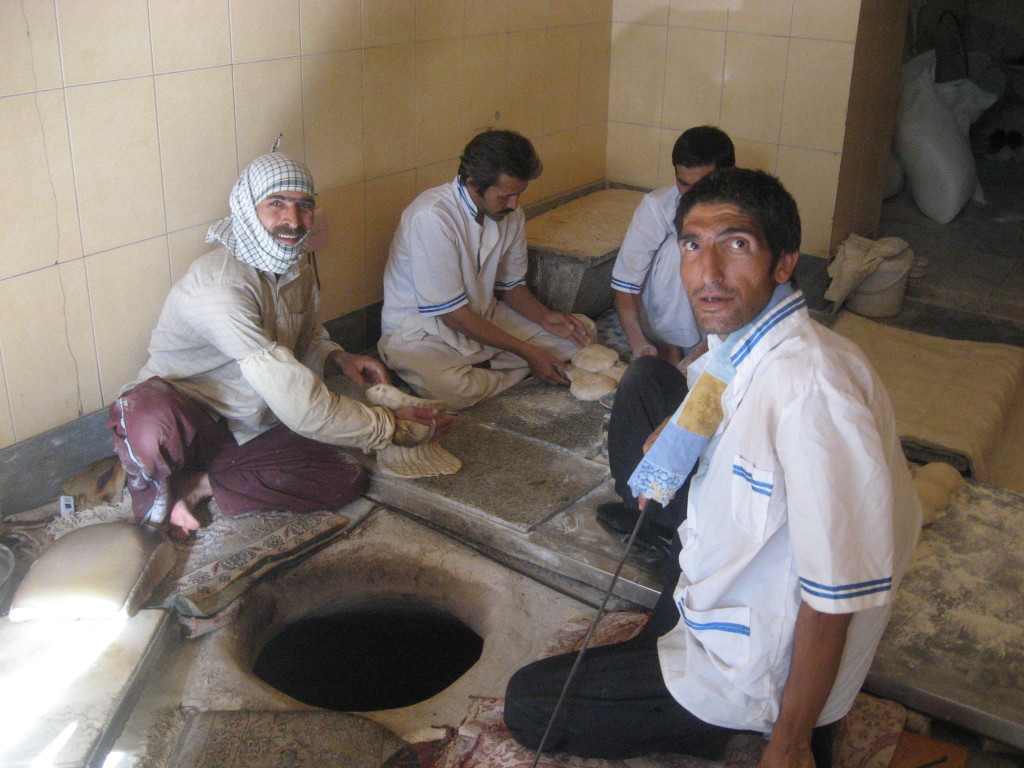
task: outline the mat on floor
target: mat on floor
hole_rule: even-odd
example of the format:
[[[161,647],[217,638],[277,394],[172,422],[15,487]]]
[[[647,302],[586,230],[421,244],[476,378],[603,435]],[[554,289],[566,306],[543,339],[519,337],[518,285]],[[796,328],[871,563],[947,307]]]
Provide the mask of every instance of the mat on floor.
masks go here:
[[[1010,345],[946,339],[884,325],[845,311],[833,327],[861,348],[883,381],[894,405],[899,433],[908,457],[921,462],[940,460],[950,463],[962,472],[985,481],[993,481],[990,468],[993,451],[999,443],[1006,424],[1013,419],[1012,410],[1024,382],[1024,349]]]
[[[434,763],[409,763],[417,768],[518,768],[532,763],[535,753],[519,745],[503,723],[503,699],[479,697],[475,699],[467,716],[458,729],[448,738]],[[860,694],[841,727],[837,743],[835,768],[886,768],[894,752],[906,719],[906,710],[896,703]],[[714,768],[756,768],[766,741],[759,734],[744,734],[732,738],[722,761],[714,762],[675,754],[655,755],[623,761],[579,758],[556,754],[543,756],[537,768]],[[646,613],[613,612],[606,615],[595,633],[593,643],[598,646],[631,638],[641,628],[647,617]],[[578,619],[569,622],[558,631],[545,652],[546,656],[578,649],[589,628],[590,619]]]

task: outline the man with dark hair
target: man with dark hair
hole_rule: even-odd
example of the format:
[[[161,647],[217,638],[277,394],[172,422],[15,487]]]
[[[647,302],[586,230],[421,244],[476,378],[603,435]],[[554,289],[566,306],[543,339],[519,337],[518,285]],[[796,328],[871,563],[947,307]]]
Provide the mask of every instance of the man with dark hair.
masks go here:
[[[206,239],[217,247],[196,260],[170,291],[150,342],[149,358],[133,384],[127,384],[110,408],[107,426],[112,430],[114,449],[126,469],[135,517],[151,524],[167,523],[173,536],[187,536],[200,525],[193,512],[197,504],[212,496],[224,515],[273,510],[308,511],[341,507],[358,497],[367,487],[368,471],[339,447],[373,451],[392,445],[415,445],[413,422],[438,425],[442,433],[452,420],[435,409],[371,407],[330,392],[321,377],[343,374],[362,386],[389,382],[386,370],[377,359],[347,352],[330,340],[318,319],[319,293],[313,270],[305,258],[307,237],[314,220],[313,180],[305,166],[278,151],[258,157],[243,171],[229,195],[230,215],[211,226]]]
[[[620,383],[609,422],[608,445],[610,469],[621,501],[600,505],[596,519],[613,533],[625,536],[632,532],[639,510],[626,482],[642,456],[642,447],[649,434],[679,405],[687,391],[684,377],[676,368],[685,354],[700,354],[702,336],[680,281],[675,219],[681,197],[696,182],[715,169],[735,166],[734,144],[725,132],[711,125],[689,128],[678,137],[671,154],[677,183],[648,193],[637,208],[616,259],[612,278],[617,312],[634,358]],[[666,555],[685,508],[685,494],[681,494],[667,509],[652,504],[639,535],[638,545]]]
[[[640,503],[667,502],[692,474],[685,520],[679,528],[681,573],[675,586],[665,591],[646,628],[632,640],[586,652],[544,749],[619,760],[652,752],[677,752],[718,760],[731,734],[756,730],[768,736],[761,767],[829,768],[838,722],[853,705],[887,621],[892,599],[912,555],[920,527],[920,505],[898,440],[892,407],[882,385],[857,346],[810,319],[803,296],[789,283],[798,255],[800,227],[796,205],[777,179],[759,171],[728,169],[712,172],[683,196],[678,217],[681,279],[701,328],[709,337],[709,351],[689,366],[690,392],[660,431],[629,482]],[[537,661],[515,673],[508,686],[504,720],[519,741],[537,749],[576,654]]]
[[[463,152],[457,177],[452,182],[424,191],[405,209],[392,243],[384,277],[382,336],[377,346],[383,360],[423,397],[445,401],[452,410],[464,409],[519,382],[530,374],[549,382],[567,384],[561,365],[592,336],[581,317],[547,309],[526,287],[527,252],[520,198],[531,180],[539,176],[543,167],[530,141],[514,131],[488,130],[473,138]]]

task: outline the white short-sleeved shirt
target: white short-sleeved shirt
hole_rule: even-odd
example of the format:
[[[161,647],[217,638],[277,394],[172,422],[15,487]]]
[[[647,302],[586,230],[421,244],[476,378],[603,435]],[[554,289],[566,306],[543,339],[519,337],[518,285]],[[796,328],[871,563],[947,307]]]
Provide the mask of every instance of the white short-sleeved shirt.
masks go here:
[[[686,348],[692,347],[700,341],[701,337],[679,274],[680,255],[674,221],[681,196],[675,184],[652,191],[643,197],[635,212],[616,259],[612,276],[612,286],[615,290],[642,295],[644,321],[658,340]]]
[[[399,333],[404,340],[415,341],[427,335],[438,336],[467,355],[483,349],[479,343],[448,328],[439,318],[443,315],[465,305],[510,333],[516,330],[505,325],[526,319],[513,312],[499,312],[494,290],[507,290],[525,282],[527,269],[527,248],[523,212],[519,208],[498,222],[484,216],[482,225],[476,222],[477,209],[464,186],[456,178],[452,182],[424,191],[404,211],[392,243],[384,277],[384,303],[382,313],[382,335]]]
[[[913,553],[920,526],[920,506],[897,436],[892,408],[883,386],[855,345],[811,320],[804,309],[800,323],[780,338],[769,331],[750,354],[761,358],[740,369],[723,396],[724,420],[701,457],[689,491],[687,519],[680,528],[682,573],[674,595],[682,617],[675,629],[659,640],[659,655],[667,686],[679,703],[707,723],[768,733],[779,716],[782,693],[790,666],[794,627],[801,600],[822,613],[854,613],[838,676],[817,725],[829,724],[846,714],[862,684],[887,621],[892,596]]]

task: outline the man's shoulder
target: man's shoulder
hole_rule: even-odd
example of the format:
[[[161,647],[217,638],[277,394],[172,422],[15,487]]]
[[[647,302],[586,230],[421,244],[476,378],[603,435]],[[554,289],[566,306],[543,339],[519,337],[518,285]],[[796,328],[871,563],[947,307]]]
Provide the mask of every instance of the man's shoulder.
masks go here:
[[[252,285],[259,282],[258,270],[241,262],[225,247],[219,246],[195,259],[186,272],[176,283],[173,290],[188,296],[229,293]]]
[[[421,214],[447,216],[456,211],[459,203],[450,183],[446,183],[425,190],[418,194],[405,210],[405,216],[416,216]]]

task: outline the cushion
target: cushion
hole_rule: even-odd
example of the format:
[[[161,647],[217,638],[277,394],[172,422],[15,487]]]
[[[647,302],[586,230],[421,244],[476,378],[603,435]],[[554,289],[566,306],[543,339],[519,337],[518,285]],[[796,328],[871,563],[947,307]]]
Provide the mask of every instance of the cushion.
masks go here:
[[[174,547],[164,534],[150,527],[127,522],[113,522],[91,525],[72,531],[51,544],[32,565],[18,587],[12,600],[9,615],[11,621],[38,619],[72,619],[126,617],[135,614],[156,585],[161,581],[175,563]]]

